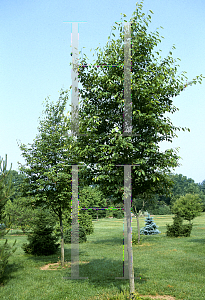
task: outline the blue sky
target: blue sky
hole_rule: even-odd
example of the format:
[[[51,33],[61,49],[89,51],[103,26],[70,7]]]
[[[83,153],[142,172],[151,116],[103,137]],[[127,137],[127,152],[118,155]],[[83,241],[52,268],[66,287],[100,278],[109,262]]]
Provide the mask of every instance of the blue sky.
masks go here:
[[[44,108],[42,104],[45,98],[50,95],[50,100],[56,102],[61,88],[68,89],[71,84],[71,47],[71,25],[63,21],[86,21],[79,25],[79,48],[92,60],[92,55],[96,47],[104,47],[111,32],[111,28],[115,22],[121,20],[121,13],[126,14],[128,22],[136,8],[136,1],[131,0],[93,1],[78,0],[72,1],[58,0],[35,0],[31,1],[19,0],[0,0],[0,83],[0,156],[4,158],[8,155],[7,169],[12,165],[12,170],[18,170],[18,162],[25,163],[16,140],[27,145],[32,142],[38,132],[39,118]],[[205,74],[205,62],[204,58],[205,40],[204,35],[205,21],[204,14],[205,4],[204,0],[145,0],[143,10],[147,15],[151,9],[154,13],[149,27],[150,31],[154,31],[161,26],[165,29],[159,29],[160,35],[165,36],[158,48],[162,50],[162,57],[166,57],[174,44],[176,48],[173,52],[173,57],[181,59],[177,75],[182,71],[186,71],[188,80],[194,79],[196,75]],[[162,152],[166,149],[180,147],[178,155],[182,157],[181,166],[175,169],[174,172],[192,178],[198,183],[205,179],[205,160],[203,151],[205,147],[204,115],[205,105],[205,80],[200,84],[191,86],[174,99],[174,105],[180,109],[177,113],[165,115],[170,117],[174,126],[189,127],[191,132],[177,131],[178,138],[173,139],[173,143],[164,142],[160,144]]]

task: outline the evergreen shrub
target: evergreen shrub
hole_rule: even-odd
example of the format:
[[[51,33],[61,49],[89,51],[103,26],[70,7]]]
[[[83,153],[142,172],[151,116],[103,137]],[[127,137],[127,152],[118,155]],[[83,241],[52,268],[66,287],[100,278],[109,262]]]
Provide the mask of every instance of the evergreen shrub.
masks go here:
[[[78,218],[79,224],[79,243],[82,243],[87,241],[87,235],[89,235],[93,233],[94,231],[94,226],[92,222],[92,218],[87,211],[80,211]],[[71,242],[71,226],[72,220],[70,215],[68,213],[67,217],[63,217],[63,225],[64,243],[66,244],[70,244]],[[61,235],[60,226],[58,221],[55,225],[54,229],[54,233],[57,238],[60,239]]]
[[[87,238],[85,230],[82,226],[79,225],[79,243],[82,243],[87,241]],[[65,229],[64,236],[64,243],[67,244],[71,244],[71,226],[69,226],[69,227]]]
[[[140,230],[140,234],[147,235],[152,235],[162,233],[156,228],[160,227],[156,225],[153,221],[153,217],[152,216],[151,218],[149,213],[145,221],[145,225],[147,225]]]
[[[8,259],[12,254],[13,253],[17,250],[17,246],[16,248],[12,248],[15,246],[16,242],[16,239],[14,242],[12,246],[8,246],[7,239],[6,240],[3,245],[1,243],[0,248],[0,281],[2,284],[3,280],[3,275],[4,277],[6,267],[8,263]],[[0,229],[0,237],[1,239],[10,231],[8,230],[6,231],[5,227]],[[11,253],[10,251],[11,249]]]
[[[182,225],[183,221],[183,218],[178,215],[175,215],[175,217],[173,217],[174,222],[173,225],[166,224],[167,228],[167,230],[166,235],[170,237],[177,237],[181,236],[188,237],[190,236],[193,224],[190,224]]]
[[[28,238],[29,244],[24,243],[21,248],[25,251],[23,252],[30,254],[39,256],[43,255],[48,256],[46,255],[56,254],[57,251],[60,245],[59,242],[57,245],[56,243],[58,239],[57,237],[53,236],[53,226],[52,224],[48,222],[48,216],[46,216],[46,213],[40,210],[37,217],[38,219],[35,226],[32,227],[32,232],[28,234]]]

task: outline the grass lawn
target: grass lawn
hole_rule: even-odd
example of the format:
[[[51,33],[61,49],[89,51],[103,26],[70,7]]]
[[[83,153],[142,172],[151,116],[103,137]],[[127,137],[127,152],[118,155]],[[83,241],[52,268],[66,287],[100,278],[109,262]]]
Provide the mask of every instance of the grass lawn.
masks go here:
[[[18,250],[10,257],[6,271],[4,284],[0,288],[0,299],[23,300],[58,300],[62,299],[79,300],[87,299],[91,300],[104,299],[128,299],[129,285],[129,280],[115,280],[115,277],[123,277],[123,219],[101,219],[98,221],[93,221],[94,225],[94,233],[88,237],[87,242],[79,245],[80,277],[88,277],[88,279],[76,280],[66,280],[62,277],[71,277],[71,271],[70,264],[65,268],[46,269],[45,265],[52,264],[57,264],[60,259],[60,249],[56,255],[37,257],[31,255],[25,254],[21,247],[24,242],[28,242],[26,235],[22,235],[22,231],[18,230],[21,235],[15,235],[17,230],[8,233],[6,237],[10,246],[16,238]],[[154,220],[161,234],[150,236],[145,236],[141,245],[133,245],[133,252],[135,277],[141,277],[141,279],[135,279],[135,290],[145,299],[161,299],[200,300],[205,299],[205,212],[201,216],[196,218],[192,221],[194,225],[190,237],[171,238],[165,236],[166,228],[166,223],[173,224],[172,215],[154,216]],[[65,245],[65,262],[71,262],[71,245]],[[133,232],[137,232],[137,222],[135,217],[132,223]],[[140,228],[145,227],[145,217],[140,217]],[[125,291],[123,297],[121,291]],[[1,239],[0,244],[5,242]],[[184,221],[184,224],[189,222]]]

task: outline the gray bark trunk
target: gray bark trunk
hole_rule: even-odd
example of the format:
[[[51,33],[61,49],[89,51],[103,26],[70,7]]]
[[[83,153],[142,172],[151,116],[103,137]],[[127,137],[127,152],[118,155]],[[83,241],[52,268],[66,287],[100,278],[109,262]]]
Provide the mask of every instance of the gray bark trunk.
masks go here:
[[[61,211],[60,219],[60,223],[61,239],[61,265],[63,268],[65,263],[64,260],[64,241],[63,228],[62,213]]]
[[[138,234],[138,245],[140,242],[140,231],[139,222],[139,218],[141,211],[137,214],[136,218],[137,216],[137,220]]]

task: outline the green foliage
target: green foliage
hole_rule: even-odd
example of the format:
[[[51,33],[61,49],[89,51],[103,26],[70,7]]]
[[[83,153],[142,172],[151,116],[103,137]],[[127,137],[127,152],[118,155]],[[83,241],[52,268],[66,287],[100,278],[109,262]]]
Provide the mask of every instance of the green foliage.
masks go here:
[[[71,244],[71,237],[72,233],[71,226],[67,226],[69,227],[66,227],[64,237],[64,243],[67,244]],[[82,243],[87,241],[87,238],[85,230],[82,226],[79,225],[79,243]]]
[[[31,203],[30,208],[28,205],[31,201],[29,197],[23,197],[19,198],[15,198],[12,204],[12,201],[10,200],[6,202],[4,214],[5,216],[5,220],[8,225],[9,223],[12,227],[14,224],[19,228],[25,233],[27,229],[31,228],[30,227],[30,223],[34,220],[35,216],[35,212]]]
[[[155,208],[151,209],[149,209],[150,214],[155,215],[168,215],[172,214],[171,211],[170,207],[166,205],[159,205]]]
[[[25,175],[17,172],[16,170],[10,170],[10,171],[5,171],[5,173],[7,173],[9,172],[9,176],[10,175],[8,179],[6,179],[6,185],[9,185],[9,181],[11,177],[11,185],[12,195],[9,197],[12,203],[14,199],[21,197],[21,184],[22,184],[25,177]]]
[[[15,246],[16,242],[16,239],[14,242],[12,246],[9,246],[7,242],[8,242],[7,238],[3,245],[1,242],[0,247],[0,282],[4,281],[3,280],[3,279],[7,264],[8,264],[8,258],[17,250],[17,246],[16,248],[12,248]],[[6,231],[6,229],[0,229],[0,239],[2,240],[5,234],[6,235],[9,231],[10,230]]]
[[[94,231],[94,226],[92,222],[92,218],[88,213],[87,211],[79,211],[78,222],[79,220],[79,241],[80,243],[88,241],[87,240],[87,235],[89,235],[93,233]],[[71,243],[71,221],[72,223],[71,215],[65,210],[62,218],[64,235],[64,244]],[[61,235],[60,227],[59,223],[56,223],[54,227],[54,235],[59,238]]]
[[[86,186],[79,190],[79,206],[83,208],[102,208],[107,206],[107,203],[105,198],[101,191],[100,191],[98,187],[97,187]],[[104,210],[97,210],[99,211],[92,209],[93,210],[88,209],[90,210],[86,210],[91,217],[92,215],[92,219],[96,219],[98,214],[98,218],[102,218],[105,217],[106,213]]]
[[[120,38],[110,40],[102,50],[98,49],[97,58],[93,65],[88,68],[89,63],[85,54],[78,64],[72,66],[78,70],[78,76],[83,88],[78,90],[82,101],[79,110],[79,132],[86,135],[78,135],[75,149],[80,160],[91,166],[89,179],[91,184],[96,182],[107,197],[113,195],[116,201],[123,201],[124,169],[118,165],[139,165],[132,167],[132,194],[133,198],[143,193],[165,195],[170,195],[170,188],[173,182],[168,176],[169,168],[174,168],[178,166],[179,157],[174,149],[169,149],[162,153],[158,144],[164,140],[171,142],[176,135],[174,131],[182,129],[174,126],[169,119],[163,115],[167,112],[173,113],[178,110],[173,104],[173,98],[180,94],[184,90],[186,75],[176,77],[177,67],[171,53],[164,59],[159,58],[157,53],[153,49],[161,42],[158,31],[154,33],[148,32],[148,21],[144,19],[139,4],[131,19],[132,57],[132,119],[133,133],[139,136],[122,136],[124,125],[123,109],[124,103],[124,70],[123,66],[125,57],[124,52],[124,44],[125,32],[122,27],[124,23],[116,23],[120,32]],[[201,81],[202,74],[199,79],[193,79],[192,84]],[[108,67],[113,65],[117,67]]]
[[[40,120],[39,133],[34,140],[33,144],[27,146],[23,144],[20,145],[20,149],[27,164],[19,166],[20,171],[25,175],[21,188],[22,197],[30,197],[34,208],[50,209],[57,216],[59,224],[61,224],[63,212],[66,210],[69,215],[71,215],[71,202],[72,190],[71,186],[72,174],[72,165],[81,164],[75,151],[72,151],[72,144],[75,144],[75,140],[73,136],[67,136],[70,129],[68,122],[68,116],[64,115],[65,108],[68,100],[68,91],[61,91],[59,99],[56,104],[50,103],[48,98],[45,105],[46,106],[44,119]],[[79,177],[79,185],[84,186],[83,176]],[[61,253],[64,253],[63,243],[61,243]],[[61,255],[62,265],[64,262],[64,255]],[[63,239],[63,233],[62,231],[61,239]],[[28,204],[30,207],[31,203]]]
[[[9,200],[13,193],[13,191],[11,187],[12,182],[11,181],[11,171],[12,165],[11,163],[11,167],[9,171],[6,170],[7,164],[7,154],[5,160],[5,161],[2,159],[0,159],[0,169],[1,167],[0,174],[0,223],[2,223],[2,222],[5,206],[8,200]],[[3,168],[2,166],[3,163]]]
[[[182,225],[183,221],[183,218],[178,215],[177,214],[174,218],[173,216],[174,221],[173,225],[171,225],[167,224],[167,230],[166,235],[170,237],[181,237],[179,236],[189,237],[191,233],[192,227],[193,224],[190,224]]]
[[[124,211],[120,209],[116,210],[113,210],[113,217],[119,219],[123,219],[124,217]]]
[[[172,188],[171,189],[171,194],[172,194],[171,198],[165,200],[168,205],[173,205],[174,203],[179,197],[184,196],[189,193],[194,194],[198,194],[200,198],[204,203],[205,205],[205,198],[204,194],[201,189],[199,184],[195,183],[193,179],[189,178],[186,177],[181,174],[170,174],[170,178],[173,180],[174,184]]]
[[[12,188],[11,187],[11,174],[10,176],[11,169],[11,167],[9,171],[6,170],[7,164],[7,154],[4,162],[3,159],[0,159],[0,168],[1,166],[0,175],[0,222],[2,225],[4,218],[4,216],[5,206],[9,200],[13,192]],[[8,246],[7,239],[6,240],[4,244],[0,243],[0,282],[2,282],[6,267],[8,263],[8,258],[15,252],[17,248],[13,248],[16,243],[16,239],[14,242],[12,246]],[[10,231],[5,229],[5,227],[1,226],[0,231],[0,235],[1,243],[4,236]],[[2,166],[2,161],[3,163],[3,169]]]
[[[171,209],[172,211],[172,213],[180,215],[183,219],[190,221],[196,217],[201,215],[199,213],[203,211],[202,207],[201,200],[198,194],[187,194],[184,196],[182,196],[178,199],[175,202]]]
[[[29,244],[23,243],[22,248],[25,253],[31,254],[39,256],[44,255],[49,256],[47,255],[55,254],[58,250],[60,244],[56,244],[57,240],[57,239],[53,234],[53,228],[54,224],[50,219],[50,222],[48,222],[49,217],[47,212],[44,211],[40,209],[38,211],[38,216],[36,224],[33,227],[32,232],[28,234],[28,238]]]
[[[92,217],[86,212],[83,211],[79,212],[79,224],[84,230],[86,235],[89,235],[93,233],[94,231],[94,226],[92,222]]]
[[[138,244],[138,233],[134,232],[132,232],[132,244],[135,245],[141,245],[144,239],[144,235],[141,234],[140,237],[140,241]]]
[[[124,291],[122,291],[116,295],[112,296],[111,297],[110,295],[108,299],[106,295],[106,298],[102,298],[104,299],[117,300],[133,299],[134,300],[143,300],[143,298],[137,293],[136,292],[132,294],[132,298],[129,297],[129,293]]]

